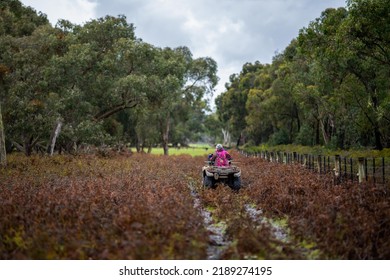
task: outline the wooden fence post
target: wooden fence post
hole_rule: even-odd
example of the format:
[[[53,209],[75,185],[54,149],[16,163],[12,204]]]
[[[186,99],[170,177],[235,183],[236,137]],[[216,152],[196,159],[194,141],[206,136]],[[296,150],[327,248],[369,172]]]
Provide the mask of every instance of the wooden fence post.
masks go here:
[[[283,154],[283,163],[286,164],[287,164],[287,155],[285,151]]]
[[[383,182],[384,186],[386,184],[385,171],[385,159],[386,158],[382,157],[382,172]]]
[[[321,155],[318,155],[317,158],[317,169],[319,174],[323,173],[322,172],[322,160]]]
[[[326,156],[324,156],[323,159],[323,169],[325,175],[327,171],[326,162]]]
[[[347,159],[345,156],[343,161],[344,163],[344,177],[347,178]]]
[[[306,167],[307,165],[307,156],[309,155],[305,154],[303,156],[303,166]]]
[[[365,166],[365,158],[361,157],[359,157],[358,160],[358,174],[357,174],[359,179],[359,183],[361,183],[366,179]]]
[[[339,181],[339,179],[341,175],[340,173],[341,173],[340,155],[335,155],[334,170],[334,174],[337,181],[338,183]]]
[[[369,178],[368,173],[368,161],[366,157],[364,161],[365,171],[366,177],[366,181],[368,181],[368,176]]]
[[[350,158],[350,167],[351,181],[353,182],[354,181],[353,170],[353,160],[354,159]]]

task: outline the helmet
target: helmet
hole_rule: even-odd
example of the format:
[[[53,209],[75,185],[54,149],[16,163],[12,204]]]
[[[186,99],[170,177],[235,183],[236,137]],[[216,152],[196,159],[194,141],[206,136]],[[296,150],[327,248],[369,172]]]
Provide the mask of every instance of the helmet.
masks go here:
[[[217,150],[222,150],[223,148],[224,147],[220,144],[217,144],[216,147]]]

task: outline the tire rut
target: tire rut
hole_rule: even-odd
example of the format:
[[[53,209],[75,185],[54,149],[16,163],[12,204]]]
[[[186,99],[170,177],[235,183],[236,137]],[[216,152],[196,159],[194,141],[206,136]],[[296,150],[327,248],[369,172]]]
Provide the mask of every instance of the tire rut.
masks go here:
[[[219,260],[224,251],[228,248],[232,241],[227,240],[225,232],[226,230],[226,224],[223,222],[218,222],[214,221],[213,217],[212,212],[203,207],[202,202],[200,198],[197,190],[194,183],[189,183],[189,187],[191,192],[191,194],[194,200],[194,208],[199,209],[200,213],[203,218],[204,225],[209,235],[209,241],[207,249],[207,260]]]

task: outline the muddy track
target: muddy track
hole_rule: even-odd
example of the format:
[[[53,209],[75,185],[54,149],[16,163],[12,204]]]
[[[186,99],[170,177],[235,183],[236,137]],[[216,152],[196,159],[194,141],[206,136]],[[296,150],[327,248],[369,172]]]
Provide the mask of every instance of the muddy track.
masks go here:
[[[207,189],[202,186],[193,179],[188,185],[194,202],[194,208],[198,210],[203,218],[203,222],[208,234],[207,259],[213,260],[234,258],[255,259],[261,258],[272,259],[305,259],[312,255],[316,248],[308,249],[293,242],[292,238],[289,234],[288,226],[279,224],[271,219],[265,217],[262,210],[249,203],[250,200],[243,194],[231,190],[226,186],[220,185],[215,189]],[[255,245],[247,251],[238,248],[243,242],[238,239],[245,238],[239,228],[243,225],[247,234],[252,239],[249,243],[254,241]],[[227,210],[217,206],[213,207],[213,203],[218,204],[220,199],[225,200],[229,204],[229,200],[235,200],[235,205],[239,208]],[[258,243],[256,239],[263,240],[264,244]],[[238,224],[240,219],[243,224]]]
[[[193,183],[189,183],[189,187],[194,200],[194,208],[198,209],[198,210],[203,218],[203,222],[208,234],[208,240],[209,240],[207,248],[207,259],[211,260],[215,260],[220,259],[223,252],[227,249],[231,242],[227,238],[225,233],[226,229],[226,224],[219,222],[218,224],[213,218],[213,213],[205,207],[202,204],[201,198],[200,198],[197,190]]]

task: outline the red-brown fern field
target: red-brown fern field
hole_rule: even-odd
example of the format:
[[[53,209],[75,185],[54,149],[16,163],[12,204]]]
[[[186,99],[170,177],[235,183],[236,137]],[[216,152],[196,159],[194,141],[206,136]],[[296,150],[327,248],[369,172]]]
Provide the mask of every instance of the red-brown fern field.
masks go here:
[[[243,185],[240,191],[233,191],[227,186],[218,185],[215,189],[207,189],[202,186],[201,171],[205,158],[186,156],[159,156],[146,154],[88,155],[72,156],[60,155],[51,157],[10,155],[8,167],[0,169],[0,259],[129,259],[150,260],[173,259],[181,260],[224,259],[390,259],[390,211],[388,189],[365,185],[334,185],[333,178],[311,172],[298,165],[287,165],[267,162],[257,158],[246,157],[234,151],[230,152],[241,168]]]

